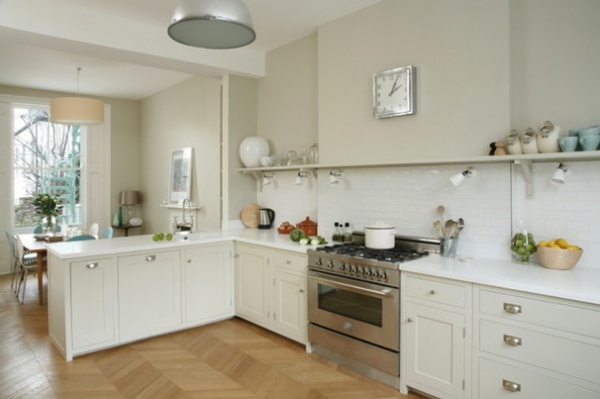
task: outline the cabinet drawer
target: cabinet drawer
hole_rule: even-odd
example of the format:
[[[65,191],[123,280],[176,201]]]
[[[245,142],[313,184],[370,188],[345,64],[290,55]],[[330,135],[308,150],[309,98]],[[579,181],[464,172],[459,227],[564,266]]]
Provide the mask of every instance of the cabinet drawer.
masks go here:
[[[479,384],[478,391],[474,396],[483,399],[499,399],[503,398],[536,399],[562,399],[566,398],[589,399],[598,399],[600,392],[594,392],[584,388],[537,373],[507,365],[484,358],[481,358],[479,362],[478,378]]]
[[[508,320],[520,321],[554,329],[578,334],[596,338],[600,338],[600,311],[580,306],[570,302],[545,300],[525,295],[516,295],[482,289],[480,293],[479,306],[480,313],[504,318]]]
[[[467,295],[465,286],[431,278],[426,278],[411,276],[406,276],[406,285],[407,295],[411,297],[461,308],[465,308]]]
[[[275,267],[281,267],[292,270],[302,273],[306,273],[308,262],[307,255],[299,254],[283,251],[274,250],[272,253],[272,258]]]
[[[480,350],[524,363],[596,383],[600,382],[600,342],[577,340],[562,336],[524,329],[487,320],[480,320]]]

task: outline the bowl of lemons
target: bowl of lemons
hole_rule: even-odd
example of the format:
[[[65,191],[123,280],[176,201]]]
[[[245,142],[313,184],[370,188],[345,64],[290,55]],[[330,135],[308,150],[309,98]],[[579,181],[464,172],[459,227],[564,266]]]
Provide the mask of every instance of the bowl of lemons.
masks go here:
[[[552,269],[565,270],[572,269],[578,262],[582,255],[583,251],[579,246],[571,244],[566,240],[562,238],[560,238],[547,241],[539,241],[537,247],[537,254],[538,260],[542,266]]]

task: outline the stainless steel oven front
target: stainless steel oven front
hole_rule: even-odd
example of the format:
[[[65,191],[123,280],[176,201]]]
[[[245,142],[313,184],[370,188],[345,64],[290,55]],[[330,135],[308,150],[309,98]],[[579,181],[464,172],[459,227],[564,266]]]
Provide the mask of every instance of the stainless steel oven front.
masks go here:
[[[309,270],[308,285],[308,318],[311,323],[327,329],[332,330],[353,338],[397,352],[399,351],[399,309],[400,301],[398,288],[317,271]]]

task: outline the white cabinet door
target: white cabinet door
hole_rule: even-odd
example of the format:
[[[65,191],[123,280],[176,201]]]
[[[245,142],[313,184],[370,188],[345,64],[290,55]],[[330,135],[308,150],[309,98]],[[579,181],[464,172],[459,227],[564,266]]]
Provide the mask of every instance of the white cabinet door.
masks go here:
[[[407,310],[406,340],[407,344],[404,352],[406,357],[407,367],[406,381],[408,385],[443,398],[462,398],[464,394],[465,362],[465,316],[459,313],[450,312],[415,303],[409,302],[405,305]]]
[[[117,340],[115,324],[115,296],[114,285],[115,274],[112,259],[103,259],[75,262],[70,263],[71,317],[72,346],[74,350],[110,343]]]
[[[181,307],[181,274],[180,251],[169,251],[165,252],[155,252],[138,255],[118,257],[118,273],[119,313],[120,335],[122,342],[159,334],[171,331],[182,324]]]
[[[303,276],[296,273],[291,273],[283,269],[276,268],[274,271],[273,284],[274,282],[273,299],[273,327],[275,331],[287,337],[302,343],[306,343],[307,335],[307,320],[306,275]]]
[[[231,244],[219,244],[217,245],[207,245],[184,251],[183,278],[184,300],[184,323],[190,323],[205,322],[234,315],[233,310],[232,275]]]
[[[268,266],[268,250],[260,247],[236,244],[235,278],[236,282],[236,314],[241,317],[264,327],[269,327],[269,305]]]

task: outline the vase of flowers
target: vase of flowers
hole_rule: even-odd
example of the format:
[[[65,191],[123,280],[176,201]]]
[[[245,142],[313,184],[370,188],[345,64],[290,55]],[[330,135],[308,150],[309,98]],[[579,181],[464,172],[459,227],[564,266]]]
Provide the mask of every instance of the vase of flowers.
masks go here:
[[[42,230],[43,234],[53,235],[56,227],[56,217],[61,213],[63,205],[62,201],[57,196],[45,193],[41,193],[32,202],[36,209],[36,213],[42,216]]]

